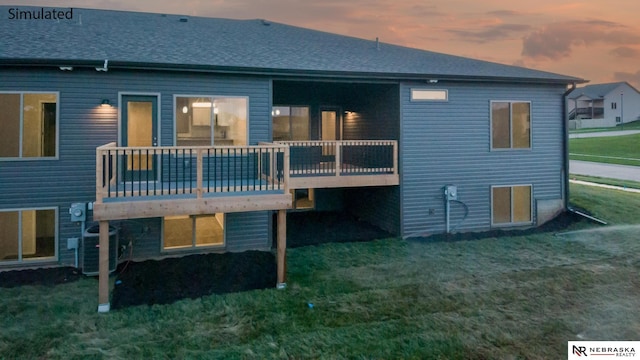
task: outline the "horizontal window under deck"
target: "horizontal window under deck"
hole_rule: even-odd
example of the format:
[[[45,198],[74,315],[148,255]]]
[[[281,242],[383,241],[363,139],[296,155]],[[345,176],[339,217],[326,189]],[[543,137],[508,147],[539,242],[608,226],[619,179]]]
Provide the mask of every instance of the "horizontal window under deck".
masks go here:
[[[291,189],[399,185],[397,142],[388,140],[358,140],[354,141],[301,141],[262,143],[256,146],[130,147],[118,147],[113,143],[98,147],[96,155],[96,201],[94,211],[94,220],[109,220],[187,214],[200,214],[287,209],[292,207]]]

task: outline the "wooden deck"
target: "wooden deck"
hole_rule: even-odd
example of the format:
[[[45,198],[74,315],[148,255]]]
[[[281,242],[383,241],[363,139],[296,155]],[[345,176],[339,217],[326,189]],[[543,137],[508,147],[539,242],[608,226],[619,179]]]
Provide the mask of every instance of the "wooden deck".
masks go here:
[[[362,187],[375,186],[391,186],[399,184],[398,161],[398,150],[397,141],[389,140],[352,140],[350,141],[284,141],[275,143],[289,146],[290,151],[289,178],[288,187],[292,189],[313,188]]]
[[[262,143],[257,146],[183,147],[119,147],[112,143],[96,148],[96,199],[93,209],[93,219],[99,222],[99,312],[109,312],[109,220],[187,215],[277,210],[277,288],[286,287],[286,210],[292,208],[293,200],[290,190],[300,188],[353,187],[399,185],[397,141],[307,141],[296,142]]]
[[[379,186],[399,185],[397,142],[388,140],[360,140],[356,141],[301,141],[262,143],[256,146],[182,147],[119,147],[112,143],[96,148],[96,201],[94,207],[94,219],[99,221],[162,216],[289,209],[293,206],[289,189]]]

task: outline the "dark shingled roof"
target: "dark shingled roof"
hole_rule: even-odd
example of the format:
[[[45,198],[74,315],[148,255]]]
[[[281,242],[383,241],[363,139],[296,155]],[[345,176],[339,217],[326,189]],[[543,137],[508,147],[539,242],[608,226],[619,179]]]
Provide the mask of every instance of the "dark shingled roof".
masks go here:
[[[101,66],[107,58],[111,67],[264,73],[288,75],[337,76],[403,79],[473,79],[486,80],[567,83],[584,82],[579,78],[437,53],[307,29],[261,20],[237,20],[131,12],[84,9],[73,9],[73,18],[69,20],[9,20],[9,9],[37,10],[41,8],[18,6],[1,6],[0,13],[0,64],[39,64],[79,66]]]

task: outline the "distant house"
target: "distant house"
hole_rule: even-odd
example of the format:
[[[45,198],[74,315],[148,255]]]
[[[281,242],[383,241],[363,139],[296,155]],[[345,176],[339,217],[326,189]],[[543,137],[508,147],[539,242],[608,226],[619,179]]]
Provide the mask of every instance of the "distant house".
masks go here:
[[[312,211],[337,210],[347,212],[401,237],[448,232],[537,226],[567,208],[567,145],[564,106],[567,87],[584,81],[578,78],[337,35],[260,20],[235,20],[74,8],[72,19],[0,21],[0,121],[3,127],[0,144],[0,268],[5,269],[38,266],[73,265],[99,274],[100,312],[109,310],[108,274],[120,252],[142,259],[206,252],[269,250],[277,237],[278,284],[285,283],[286,223],[288,209]],[[7,17],[9,7],[0,7],[0,13]],[[94,220],[100,227],[85,231]]]
[[[567,97],[567,104],[569,123],[571,129],[589,128],[608,127],[612,127],[624,123],[640,120],[640,92],[632,86],[626,82],[611,83],[587,85],[573,90]]]

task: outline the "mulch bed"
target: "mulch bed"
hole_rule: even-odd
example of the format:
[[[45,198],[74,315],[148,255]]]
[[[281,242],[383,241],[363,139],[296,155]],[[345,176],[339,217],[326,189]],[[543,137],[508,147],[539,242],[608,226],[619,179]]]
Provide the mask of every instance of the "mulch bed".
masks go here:
[[[212,294],[219,294],[269,288],[276,286],[276,262],[275,257],[271,252],[257,251],[248,251],[240,253],[208,254],[191,255],[178,258],[170,258],[159,261],[153,260],[125,263],[120,264],[112,297],[111,305],[113,309],[117,309],[135,305],[148,304],[166,304],[187,298],[197,298]]]
[[[36,285],[53,286],[66,283],[73,282],[79,279],[81,275],[80,270],[72,267],[54,267],[50,268],[30,269],[0,272],[0,287],[9,288],[27,285]]]
[[[139,262],[126,262],[119,265],[116,274],[116,282],[112,295],[111,305],[114,310],[137,305],[169,304],[181,299],[202,297],[208,295],[271,288],[276,284],[276,261],[273,252],[255,251],[248,251],[243,253],[202,254],[159,260],[151,260]],[[288,214],[287,235],[289,248],[314,245],[331,242],[366,241],[390,237],[389,233],[344,213],[327,213],[302,212]],[[586,220],[575,214],[567,212],[540,227],[522,230],[494,230],[482,232],[439,234],[421,238],[415,238],[411,241],[458,241],[505,236],[523,236],[540,233],[562,231],[575,222]],[[26,285],[39,285],[52,286],[77,280],[82,276],[79,270],[71,267],[56,267],[43,269],[0,272],[0,287],[12,287]]]

